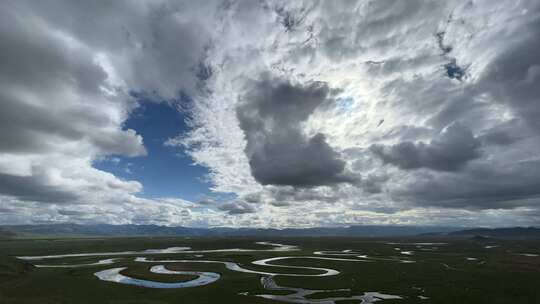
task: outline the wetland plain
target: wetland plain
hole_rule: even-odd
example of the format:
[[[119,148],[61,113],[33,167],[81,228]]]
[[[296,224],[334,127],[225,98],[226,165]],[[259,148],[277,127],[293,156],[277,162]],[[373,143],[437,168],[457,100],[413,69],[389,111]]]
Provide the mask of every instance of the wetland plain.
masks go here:
[[[53,238],[0,240],[0,303],[306,303],[533,303],[540,302],[537,286],[540,282],[540,241],[478,240],[459,238],[426,239],[410,238],[290,238],[267,239],[240,237],[216,238],[154,237],[111,238]]]

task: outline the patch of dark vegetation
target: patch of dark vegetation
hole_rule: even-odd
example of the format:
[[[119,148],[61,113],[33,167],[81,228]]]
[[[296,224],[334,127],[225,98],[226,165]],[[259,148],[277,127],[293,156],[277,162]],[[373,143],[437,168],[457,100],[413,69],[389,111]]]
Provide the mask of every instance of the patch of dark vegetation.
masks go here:
[[[0,239],[5,238],[11,238],[16,236],[16,233],[15,233],[4,228],[0,228]]]
[[[158,274],[150,272],[150,267],[146,266],[143,267],[136,265],[128,267],[120,272],[123,275],[128,276],[132,278],[146,280],[168,283],[186,282],[197,278],[198,276],[193,275],[179,274],[170,275],[168,274]],[[177,269],[180,270],[186,270],[184,269]],[[169,268],[168,266],[165,267]]]
[[[2,277],[15,277],[19,276],[24,275],[34,269],[35,267],[31,264],[27,262],[21,261],[14,258],[0,255],[0,281]]]

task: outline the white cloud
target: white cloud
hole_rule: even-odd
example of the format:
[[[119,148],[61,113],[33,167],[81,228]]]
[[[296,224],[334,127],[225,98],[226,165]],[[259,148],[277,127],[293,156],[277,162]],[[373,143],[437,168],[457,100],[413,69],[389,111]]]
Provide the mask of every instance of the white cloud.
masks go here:
[[[251,193],[261,193],[261,203],[281,207],[280,218],[290,218],[299,204],[315,211],[313,204],[327,204],[328,208],[346,213],[352,205],[373,213],[367,218],[399,222],[417,213],[409,223],[427,223],[419,203],[430,205],[429,198],[422,191],[412,195],[415,183],[425,179],[439,182],[443,188],[448,178],[470,182],[476,178],[466,163],[464,172],[444,173],[432,172],[431,168],[413,172],[385,166],[367,148],[375,143],[393,145],[405,142],[440,142],[442,133],[453,124],[460,124],[474,136],[476,151],[470,165],[496,160],[501,165],[499,174],[512,176],[530,187],[536,186],[525,174],[517,173],[516,160],[525,158],[523,151],[533,151],[539,140],[535,138],[526,144],[514,145],[515,149],[504,148],[506,152],[490,145],[478,146],[478,136],[505,125],[520,114],[489,92],[482,80],[498,56],[505,54],[514,42],[530,41],[529,24],[538,20],[538,6],[531,2],[493,4],[487,1],[465,2],[386,1],[372,2],[331,2],[289,3],[273,1],[261,6],[232,5],[227,16],[235,16],[234,20],[217,21],[220,32],[207,54],[213,73],[206,85],[209,93],[200,97],[193,110],[196,130],[181,142],[191,148],[193,158],[211,169],[215,190],[234,192],[241,196]],[[285,199],[269,186],[262,188],[253,181],[244,153],[246,145],[237,124],[236,109],[251,89],[250,84],[267,74],[297,82],[323,81],[338,94],[335,102],[319,106],[304,125],[304,131],[311,136],[322,132],[334,149],[343,153],[348,167],[364,177],[358,188],[344,185],[309,189],[308,200],[299,197],[303,190],[293,189],[294,194]],[[538,206],[536,198],[516,204],[478,203],[470,196],[470,206],[445,201],[445,213],[459,212],[459,208],[481,208],[469,218],[485,218],[488,223],[496,209],[510,219],[517,213],[516,205]],[[459,81],[448,66],[451,62],[466,75]],[[476,194],[489,202],[489,195],[478,186]],[[497,180],[486,181],[486,187],[502,187]],[[325,224],[323,217],[306,220],[311,223]],[[253,27],[248,16],[257,16],[259,26]],[[429,165],[434,168],[445,168],[452,165],[442,163]],[[520,157],[507,158],[510,149]],[[446,222],[445,216],[435,212],[436,218]],[[452,192],[454,188],[445,187],[445,191]],[[337,222],[348,222],[331,216]],[[535,195],[525,190],[524,196]],[[451,147],[459,150],[459,142]],[[409,185],[409,194],[402,193]],[[285,26],[283,16],[289,18]],[[437,158],[443,163],[447,157]],[[454,223],[463,222],[454,217]],[[278,215],[270,215],[274,221]],[[264,219],[264,210],[259,213]]]
[[[125,129],[123,124],[137,104],[130,96],[130,91],[148,91],[173,100],[181,90],[192,91],[198,79],[192,69],[197,67],[206,40],[199,38],[191,26],[196,15],[166,2],[140,3],[89,3],[57,2],[45,3],[22,2],[2,4],[0,36],[3,42],[0,63],[0,142],[0,191],[4,222],[33,222],[60,221],[130,223],[154,222],[167,223],[180,223],[186,209],[164,201],[144,200],[136,196],[142,189],[141,182],[127,181],[93,167],[95,161],[111,155],[142,156],[146,154],[142,137],[133,130]],[[199,8],[189,6],[199,14],[205,14]]]
[[[0,209],[0,218],[10,222],[62,221],[194,225],[299,226],[368,223],[446,224],[534,222],[538,217],[537,151],[540,146],[538,135],[538,74],[537,46],[539,7],[535,1],[360,1],[277,1],[256,1],[125,1],[84,3],[65,1],[47,3],[22,1],[2,4],[0,23],[3,56],[0,60]],[[361,178],[357,184],[339,183],[302,188],[295,185],[261,185],[254,179],[246,150],[246,135],[238,119],[238,106],[250,96],[254,84],[269,76],[299,84],[324,82],[332,96],[299,121],[300,137],[311,138],[320,133],[328,147],[344,160],[344,170]],[[128,94],[133,91],[154,94],[186,109],[179,92],[187,94],[195,101],[188,106],[193,131],[169,140],[166,144],[187,150],[195,163],[209,168],[213,192],[234,194],[239,199],[205,206],[172,199],[150,200],[137,197],[143,186],[137,181],[127,181],[92,167],[95,161],[112,155],[139,156],[146,154],[142,137],[122,125],[137,104]],[[392,148],[406,142],[417,148],[423,143],[440,143],[451,125],[461,125],[469,136],[456,137],[451,148],[459,150],[460,138],[475,139],[474,154],[455,166],[460,170],[432,170],[445,167],[444,158],[432,156],[413,170],[381,159],[369,148],[375,144]],[[489,192],[495,187],[502,192]]]

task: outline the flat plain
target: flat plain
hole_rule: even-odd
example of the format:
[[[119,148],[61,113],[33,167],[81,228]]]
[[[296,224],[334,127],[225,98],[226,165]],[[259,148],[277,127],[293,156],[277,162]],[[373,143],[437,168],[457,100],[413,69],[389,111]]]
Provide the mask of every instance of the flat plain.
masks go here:
[[[540,242],[486,239],[444,238],[251,238],[190,238],[168,237],[94,238],[52,238],[0,240],[0,304],[59,303],[109,303],[114,304],[145,303],[342,303],[540,303]],[[219,274],[219,280],[200,286],[181,288],[152,288],[127,284],[123,282],[100,280],[94,273],[113,268],[125,268],[119,273],[129,278],[160,283],[188,282],[197,278],[192,272],[208,272]],[[167,270],[187,272],[178,274],[163,274],[151,272],[150,268],[162,264]],[[115,259],[109,263],[90,265],[105,259]],[[75,256],[54,257],[54,255],[83,254]],[[62,267],[35,267],[38,265]]]

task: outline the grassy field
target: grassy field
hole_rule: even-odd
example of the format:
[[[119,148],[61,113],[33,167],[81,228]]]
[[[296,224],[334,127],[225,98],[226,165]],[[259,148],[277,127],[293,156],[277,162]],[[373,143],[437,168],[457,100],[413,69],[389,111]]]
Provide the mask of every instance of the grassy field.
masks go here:
[[[137,278],[165,282],[189,281],[193,276],[152,274],[147,269],[160,263],[136,263],[133,258],[142,254],[120,256],[114,265],[101,265],[76,268],[36,268],[32,264],[77,264],[92,263],[109,257],[76,257],[28,261],[18,260],[15,256],[24,256],[98,252],[133,251],[183,246],[189,246],[195,250],[237,248],[267,249],[271,247],[254,244],[258,241],[269,241],[300,246],[300,251],[282,252],[226,252],[202,253],[202,257],[195,253],[167,254],[146,256],[153,259],[199,259],[235,262],[246,268],[269,272],[313,274],[318,271],[303,269],[290,269],[252,265],[252,261],[266,258],[284,256],[315,256],[313,251],[332,251],[353,250],[374,259],[367,262],[336,261],[295,258],[277,262],[275,264],[327,268],[340,271],[340,275],[323,277],[295,277],[277,276],[274,281],[281,286],[326,290],[335,289],[350,289],[350,291],[311,294],[308,298],[317,299],[333,296],[349,296],[374,291],[402,296],[401,300],[385,300],[378,303],[540,303],[540,257],[520,255],[524,253],[539,254],[540,242],[528,241],[478,241],[458,239],[427,240],[423,239],[293,238],[272,240],[247,238],[145,238],[42,239],[12,239],[0,240],[0,304],[59,303],[157,303],[279,303],[253,296],[259,294],[287,294],[283,291],[269,291],[262,287],[259,274],[234,272],[219,264],[183,263],[166,265],[168,269],[218,272],[222,277],[217,281],[205,286],[177,289],[154,289],[101,281],[93,275],[97,271],[118,267],[128,267],[121,273]],[[414,242],[447,242],[443,245],[419,245]],[[399,263],[401,259],[412,260],[416,263]],[[412,255],[403,255],[402,251],[412,251]],[[491,244],[498,247],[485,248]],[[420,296],[429,298],[421,301]],[[345,301],[341,303],[360,303]],[[334,257],[355,258],[346,256]]]

